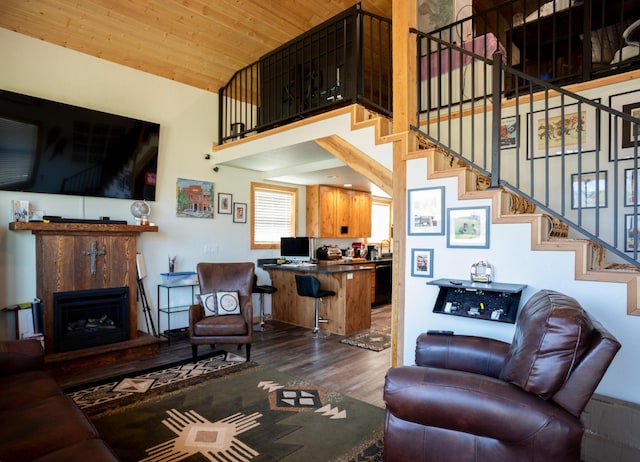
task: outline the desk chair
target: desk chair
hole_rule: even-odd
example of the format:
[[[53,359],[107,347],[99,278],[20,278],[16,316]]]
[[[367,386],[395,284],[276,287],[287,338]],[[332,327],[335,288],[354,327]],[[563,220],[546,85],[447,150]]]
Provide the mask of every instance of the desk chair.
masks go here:
[[[254,282],[252,290],[252,294],[259,294],[260,298],[260,318],[259,329],[253,329],[263,332],[265,331],[264,308],[264,294],[272,294],[279,290],[275,287],[270,285],[257,285],[257,275],[254,274]]]
[[[296,274],[295,276],[297,292],[299,296],[314,298],[315,300],[315,321],[312,333],[313,337],[326,337],[330,336],[330,333],[320,333],[319,326],[319,322],[328,322],[328,319],[321,319],[319,315],[319,301],[324,297],[337,295],[334,291],[321,289],[319,280],[316,277],[308,275],[300,275]]]

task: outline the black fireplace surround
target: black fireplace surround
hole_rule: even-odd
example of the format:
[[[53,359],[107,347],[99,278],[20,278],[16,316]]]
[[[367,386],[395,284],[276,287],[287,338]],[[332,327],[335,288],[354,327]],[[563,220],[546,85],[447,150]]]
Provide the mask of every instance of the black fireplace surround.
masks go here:
[[[54,320],[53,327],[55,352],[63,352],[104,345],[129,340],[129,287],[109,288],[59,292],[53,293],[53,306]]]

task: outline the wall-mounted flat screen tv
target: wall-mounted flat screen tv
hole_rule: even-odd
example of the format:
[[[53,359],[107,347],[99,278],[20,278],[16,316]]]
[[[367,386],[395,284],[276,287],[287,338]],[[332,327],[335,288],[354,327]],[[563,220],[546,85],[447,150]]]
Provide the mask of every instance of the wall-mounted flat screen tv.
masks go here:
[[[159,124],[107,113],[7,91],[0,89],[0,190],[144,200],[155,201],[156,178],[158,157]]]

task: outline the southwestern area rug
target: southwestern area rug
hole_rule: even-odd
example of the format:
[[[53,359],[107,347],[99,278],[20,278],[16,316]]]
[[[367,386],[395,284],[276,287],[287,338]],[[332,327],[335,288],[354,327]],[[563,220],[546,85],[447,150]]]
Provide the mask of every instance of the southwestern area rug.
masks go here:
[[[223,352],[218,352],[194,364],[187,362],[158,370],[144,372],[67,392],[91,419],[101,435],[123,461],[159,462],[164,461],[347,461],[382,461],[382,432],[384,421],[384,409],[321,388],[294,377]]]
[[[378,352],[389,348],[391,344],[391,339],[390,328],[384,328],[380,330],[371,330],[351,335],[340,340],[341,343]]]

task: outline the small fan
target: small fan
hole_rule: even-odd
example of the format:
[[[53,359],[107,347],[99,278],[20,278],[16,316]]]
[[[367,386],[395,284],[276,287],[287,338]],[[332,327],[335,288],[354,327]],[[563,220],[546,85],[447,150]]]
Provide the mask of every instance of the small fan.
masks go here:
[[[149,218],[151,211],[150,205],[145,201],[139,200],[134,202],[131,206],[130,210],[135,219],[138,220],[140,225],[149,225]]]

